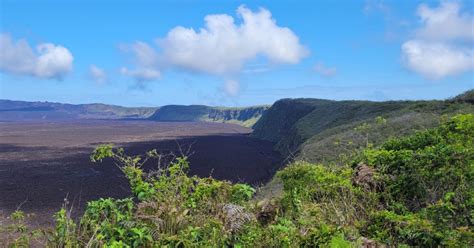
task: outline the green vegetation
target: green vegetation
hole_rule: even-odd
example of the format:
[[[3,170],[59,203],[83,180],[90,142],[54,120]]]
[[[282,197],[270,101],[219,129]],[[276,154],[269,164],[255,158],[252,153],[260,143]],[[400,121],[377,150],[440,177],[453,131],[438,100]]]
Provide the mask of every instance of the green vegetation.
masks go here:
[[[212,122],[229,123],[236,124],[248,127],[252,127],[266,110],[270,107],[266,106],[259,106],[239,108],[215,107],[200,105],[192,105],[188,106],[176,105],[167,105],[169,106],[164,106],[157,110],[149,119],[160,121],[189,121]]]
[[[365,149],[368,145],[379,145],[391,137],[398,137],[410,135],[419,130],[423,130],[437,126],[443,116],[451,116],[463,113],[474,113],[474,106],[472,102],[472,91],[469,91],[450,100],[442,101],[396,101],[380,102],[358,101],[334,101],[314,99],[284,99],[276,102],[262,117],[254,126],[253,136],[270,141],[276,142],[275,148],[285,157],[290,157],[296,160],[303,160],[315,163],[321,162],[326,163],[344,163],[346,158],[355,150]],[[385,123],[377,123],[376,117],[384,118]]]
[[[451,100],[451,101],[456,102],[465,102],[469,103],[474,104],[474,89],[465,92],[457,96],[452,99]]]
[[[2,228],[10,234],[8,242],[14,247],[21,247],[37,239],[52,247],[361,247],[374,247],[378,245],[428,247],[474,247],[473,215],[474,207],[474,114],[465,114],[443,119],[440,126],[415,133],[403,138],[391,138],[377,148],[370,144],[371,131],[374,125],[387,125],[390,120],[377,117],[374,122],[358,125],[358,131],[364,139],[366,148],[347,159],[348,163],[338,166],[331,164],[317,164],[301,161],[294,162],[276,174],[283,187],[281,192],[270,197],[255,197],[255,190],[248,185],[186,175],[189,165],[185,157],[175,159],[168,165],[161,165],[154,171],[146,173],[140,168],[147,159],[160,159],[161,155],[153,150],[141,156],[127,156],[122,148],[116,149],[111,145],[104,145],[97,148],[91,156],[92,161],[99,162],[103,159],[113,159],[129,181],[134,197],[125,199],[102,199],[88,203],[85,213],[78,222],[72,220],[64,207],[55,215],[56,225],[54,230],[41,232],[29,230],[22,222],[24,215],[19,211],[12,214],[12,224]]]

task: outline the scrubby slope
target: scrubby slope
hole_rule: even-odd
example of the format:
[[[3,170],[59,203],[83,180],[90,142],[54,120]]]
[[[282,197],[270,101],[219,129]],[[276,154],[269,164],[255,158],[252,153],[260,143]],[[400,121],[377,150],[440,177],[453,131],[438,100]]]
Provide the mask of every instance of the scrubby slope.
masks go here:
[[[348,151],[372,144],[378,144],[390,137],[410,134],[415,131],[436,126],[443,115],[452,115],[458,113],[474,113],[474,106],[467,100],[427,101],[395,101],[381,102],[359,101],[332,101],[316,99],[283,99],[275,103],[254,126],[253,136],[266,140],[276,142],[275,149],[287,156],[296,156],[301,159],[312,161],[334,161],[338,155],[344,155]],[[383,117],[383,124],[376,124],[375,117]],[[466,99],[465,96],[454,99]]]
[[[168,105],[160,108],[149,118],[150,120],[163,121],[177,121],[175,122],[190,121],[216,122],[240,124],[249,127],[253,125],[269,107],[265,106],[261,106],[238,108],[215,107],[200,105],[191,105],[187,106],[179,105]]]
[[[189,165],[186,158],[178,158],[150,174],[141,170],[145,160],[163,158],[155,151],[150,151],[142,156],[127,156],[122,149],[115,149],[110,145],[103,145],[96,149],[90,158],[97,162],[112,158],[128,180],[134,198],[118,199],[101,199],[89,202],[80,222],[75,222],[64,207],[55,216],[56,225],[54,230],[43,232],[31,230],[24,223],[25,215],[19,210],[11,215],[11,222],[0,227],[0,231],[8,234],[3,242],[14,247],[29,247],[34,239],[42,241],[49,247],[294,247],[473,247],[474,239],[472,210],[474,206],[474,115],[457,115],[437,127],[400,139],[391,139],[378,148],[364,149],[355,159],[341,166],[334,166],[297,161],[277,173],[276,177],[282,181],[283,188],[279,195],[269,197],[261,202],[252,197],[256,191],[248,185],[186,175]]]
[[[464,93],[457,96],[452,99],[452,101],[461,102],[467,102],[473,104],[474,104],[474,90],[470,90],[465,92]]]
[[[304,99],[283,99],[274,103],[262,116],[254,126],[254,136],[263,139],[276,142],[289,135],[290,129],[294,126],[296,122],[309,113],[316,107],[323,107],[333,102],[326,100]]]

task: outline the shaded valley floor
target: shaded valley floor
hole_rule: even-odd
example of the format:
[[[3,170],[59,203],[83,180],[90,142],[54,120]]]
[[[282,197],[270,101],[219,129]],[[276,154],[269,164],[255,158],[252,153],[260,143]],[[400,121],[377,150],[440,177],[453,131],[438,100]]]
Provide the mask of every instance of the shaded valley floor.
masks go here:
[[[203,177],[210,176],[220,179],[257,184],[262,183],[270,179],[281,164],[280,156],[272,150],[272,143],[259,140],[249,137],[250,129],[235,125],[212,123],[183,123],[136,121],[77,121],[65,122],[0,123],[0,210],[4,216],[18,208],[28,213],[34,213],[36,224],[43,225],[51,221],[53,213],[57,211],[66,199],[75,212],[79,213],[87,201],[105,197],[123,198],[130,195],[128,183],[119,170],[112,162],[107,160],[99,164],[90,162],[89,157],[94,148],[100,143],[113,143],[124,148],[128,154],[141,154],[150,149],[156,149],[161,152],[180,154],[182,150],[190,150],[189,159],[191,164],[190,173]],[[146,169],[153,169],[155,165],[150,163]]]

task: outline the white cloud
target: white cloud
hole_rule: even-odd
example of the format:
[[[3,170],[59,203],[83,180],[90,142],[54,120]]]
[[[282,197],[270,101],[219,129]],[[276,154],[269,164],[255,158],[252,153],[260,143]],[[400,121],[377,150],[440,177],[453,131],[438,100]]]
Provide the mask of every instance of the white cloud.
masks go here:
[[[14,42],[8,34],[0,34],[0,70],[3,72],[19,75],[25,75],[42,78],[50,78],[61,79],[72,70],[73,61],[73,57],[69,50],[62,46],[49,43],[41,43],[36,48],[36,52],[31,48],[26,40],[22,39]]]
[[[414,37],[401,45],[403,61],[409,69],[414,71],[429,79],[440,79],[444,77],[451,76],[474,70],[474,17],[470,14],[461,12],[461,7],[458,2],[443,1],[437,8],[431,8],[424,4],[420,5],[417,12],[422,24],[421,28],[415,31]]]
[[[474,20],[473,16],[467,13],[460,13],[461,6],[456,2],[443,1],[437,8],[431,8],[425,4],[420,5],[417,12],[424,26],[423,28],[417,31],[417,37],[432,40],[448,40],[459,39],[474,40]]]
[[[236,80],[226,80],[224,83],[224,91],[226,95],[233,97],[237,96],[240,92],[240,83]]]
[[[364,13],[367,15],[371,14],[373,12],[380,12],[385,15],[386,15],[390,14],[391,10],[389,6],[382,1],[380,0],[366,0],[363,9]]]
[[[299,38],[288,28],[278,26],[268,10],[261,8],[258,12],[253,12],[244,6],[240,6],[237,10],[237,16],[242,19],[242,24],[236,24],[231,16],[223,14],[219,15],[209,15],[204,18],[205,26],[197,31],[191,28],[177,27],[172,29],[164,39],[160,39],[156,42],[162,47],[165,60],[172,65],[189,70],[220,75],[240,72],[244,63],[260,56],[267,58],[270,62],[278,64],[295,64],[308,54],[307,49],[299,43]]]
[[[331,77],[336,75],[337,73],[337,69],[334,67],[328,67],[321,62],[317,62],[313,68],[314,71],[320,75],[324,77]]]
[[[267,72],[271,69],[267,67],[268,68],[261,67],[263,68],[252,68],[244,69],[243,68],[242,73],[247,74],[254,74]]]
[[[157,64],[158,56],[155,50],[150,46],[144,42],[138,41],[137,41],[129,47],[134,56],[135,62],[137,64],[140,66],[146,67],[150,67],[157,66]]]
[[[107,75],[104,70],[92,64],[91,66],[90,64],[89,73],[90,77],[96,82],[100,84],[102,84],[106,82],[107,80]]]
[[[237,10],[238,24],[232,16],[226,14],[208,15],[204,18],[204,26],[197,30],[180,26],[171,29],[165,37],[156,39],[156,45],[160,52],[143,42],[137,42],[125,50],[132,52],[135,58],[136,70],[133,74],[138,76],[140,70],[159,72],[164,69],[174,68],[201,73],[215,75],[224,78],[232,78],[245,71],[244,67],[247,62],[257,59],[264,59],[273,64],[296,64],[309,54],[309,50],[301,44],[297,35],[290,28],[278,26],[275,20],[267,9],[261,8],[255,12],[241,5]],[[239,82],[234,80],[232,84],[226,83],[224,89],[231,85],[234,90]]]
[[[131,69],[124,67],[120,70],[122,75],[128,76],[133,78],[139,82],[151,81],[156,80],[161,78],[161,72],[158,68],[158,55],[155,50],[155,49],[150,46],[144,42],[137,41],[131,45],[123,45],[120,47],[122,51],[131,53],[133,56],[133,61],[135,65],[136,69]]]
[[[426,42],[418,40],[411,40],[404,43],[402,47],[405,62],[409,68],[419,73],[427,78],[434,79],[439,79],[447,76],[454,75],[474,69],[474,52],[472,48],[451,46],[441,42]]]
[[[427,42],[416,40],[411,40],[404,43],[402,47],[405,62],[409,68],[419,73],[427,78],[434,79],[439,79],[447,76],[454,75],[470,70],[474,69],[474,51],[469,48],[451,46],[445,43]]]
[[[129,76],[134,78],[139,82],[151,81],[156,80],[161,78],[161,74],[160,71],[152,68],[139,68],[134,70],[130,70],[124,67],[120,69],[120,71],[122,75]]]
[[[271,66],[267,63],[248,63],[242,68],[241,73],[246,74],[254,74],[267,72],[271,70]]]

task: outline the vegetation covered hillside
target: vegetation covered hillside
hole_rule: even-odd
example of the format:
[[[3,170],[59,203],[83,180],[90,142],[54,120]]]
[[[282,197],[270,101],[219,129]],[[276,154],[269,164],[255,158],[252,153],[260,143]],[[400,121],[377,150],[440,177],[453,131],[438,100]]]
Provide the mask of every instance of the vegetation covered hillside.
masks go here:
[[[33,231],[23,224],[25,216],[20,210],[11,215],[11,224],[0,227],[0,232],[7,233],[4,243],[20,247],[37,244],[54,247],[381,247],[474,247],[473,221],[474,201],[474,114],[456,116],[443,122],[439,127],[419,132],[405,138],[390,139],[378,148],[369,148],[364,150],[348,163],[341,166],[295,162],[277,173],[276,177],[283,182],[283,191],[275,196],[258,200],[254,197],[255,189],[245,184],[234,184],[209,178],[190,177],[186,173],[189,166],[186,158],[178,158],[166,166],[160,164],[155,171],[146,173],[140,168],[145,160],[163,158],[155,151],[151,151],[142,156],[127,157],[123,149],[116,149],[109,145],[100,146],[91,156],[92,161],[99,162],[103,159],[114,159],[128,180],[134,197],[124,199],[105,199],[89,202],[84,214],[78,222],[71,219],[67,208],[62,209],[55,215],[56,227],[48,231]]]
[[[253,126],[255,123],[268,108],[267,106],[259,106],[239,108],[213,107],[201,105],[192,105],[188,106],[178,105],[168,105],[160,108],[149,118],[150,120],[165,121],[195,121],[214,122],[231,123],[238,124],[249,127]]]
[[[283,99],[275,103],[254,126],[253,134],[255,137],[276,142],[275,149],[285,156],[294,157],[312,162],[319,162],[323,161],[332,162],[346,155],[355,149],[379,144],[390,137],[408,135],[415,131],[433,127],[438,124],[442,116],[463,113],[474,113],[474,105],[467,100],[427,101],[395,101],[381,102],[359,101],[334,101],[314,99]],[[470,93],[468,92],[454,99],[467,99]]]
[[[473,104],[474,104],[474,89],[464,92],[464,93],[457,96],[450,100],[457,102],[467,102]]]

